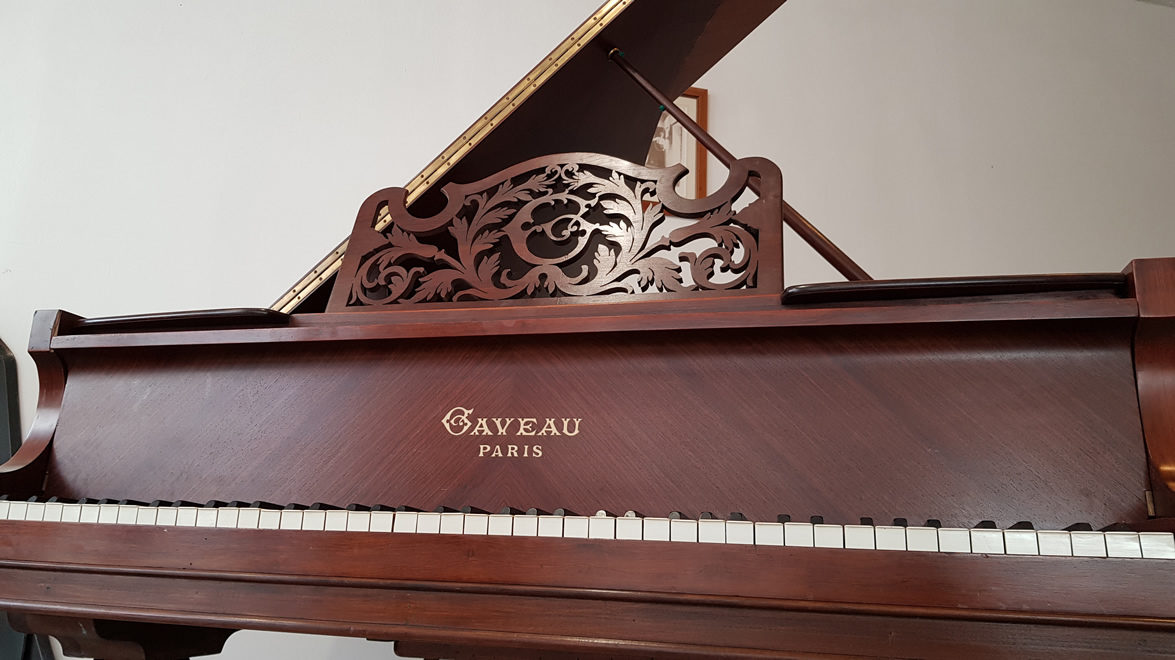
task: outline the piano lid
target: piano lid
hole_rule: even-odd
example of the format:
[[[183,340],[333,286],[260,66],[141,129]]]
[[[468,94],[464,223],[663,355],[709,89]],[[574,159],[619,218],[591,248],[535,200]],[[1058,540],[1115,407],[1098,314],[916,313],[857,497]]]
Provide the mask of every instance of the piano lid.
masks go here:
[[[408,201],[415,213],[426,214],[440,204],[440,189],[449,181],[473,181],[532,157],[561,152],[596,152],[635,162],[642,162],[661,112],[648,96],[609,61],[607,55],[612,48],[621,48],[646,77],[673,98],[680,95],[786,0],[608,0],[603,5],[404,187],[409,191]],[[348,243],[343,241],[271,306],[283,312],[318,311],[324,306],[328,283],[340,266]]]

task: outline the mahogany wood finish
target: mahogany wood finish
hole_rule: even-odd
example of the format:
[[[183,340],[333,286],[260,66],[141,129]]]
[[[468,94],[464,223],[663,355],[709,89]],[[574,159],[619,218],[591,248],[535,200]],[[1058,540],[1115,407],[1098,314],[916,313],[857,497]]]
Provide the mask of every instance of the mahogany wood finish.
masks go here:
[[[1152,282],[1175,270],[1175,259],[1134,263],[1130,298],[1101,276],[1027,283],[1021,278],[982,282],[982,295],[968,296],[955,284],[910,286],[953,296],[781,306],[778,294],[705,293],[678,299],[539,301],[413,307],[395,311],[306,315],[210,329],[198,315],[94,326],[65,313],[39,312],[32,342],[44,375],[40,419],[23,458],[0,472],[0,492],[45,496],[386,504],[636,510],[649,514],[741,511],[752,518],[823,515],[829,523],[902,517],[968,527],[984,519],[1056,528],[1077,522],[1168,530],[1171,520],[1147,522],[1145,491],[1155,447],[1142,441],[1149,400],[1140,398],[1134,356],[1139,309],[1154,310]],[[114,636],[103,620],[209,628],[212,641],[238,627],[328,633],[399,641],[439,655],[577,653],[640,657],[690,656],[757,657],[799,653],[958,656],[1063,652],[1074,657],[1171,653],[1175,634],[1171,572],[1164,561],[932,554],[551,539],[77,525],[8,521],[0,538],[0,608],[23,616],[76,618],[75,629],[146,650],[154,628],[125,628]],[[450,434],[442,420],[458,405],[478,416],[578,419],[575,435],[488,437]],[[479,445],[543,444],[540,458],[491,458]],[[188,647],[161,647],[159,657],[182,657]],[[49,632],[54,618],[27,627]]]
[[[1175,516],[1175,269],[1165,260],[1135,260],[1126,270],[1131,291],[1139,301],[1139,318],[1135,342],[1135,356],[1139,402],[1144,433],[1152,471],[1155,478],[1155,512],[1164,516]]]
[[[675,192],[675,183],[687,172],[682,165],[657,170],[598,154],[575,153],[546,156],[521,163],[477,182],[445,185],[446,207],[431,217],[416,217],[406,209],[407,189],[389,188],[371,195],[361,207],[327,311],[336,312],[405,303],[491,301],[524,298],[645,293],[672,293],[750,289],[775,293],[782,289],[781,199],[782,178],[775,164],[757,157],[732,163],[726,185],[704,199],[684,199]],[[760,198],[736,213],[733,205],[753,181]],[[376,231],[375,222],[387,214],[392,224]]]

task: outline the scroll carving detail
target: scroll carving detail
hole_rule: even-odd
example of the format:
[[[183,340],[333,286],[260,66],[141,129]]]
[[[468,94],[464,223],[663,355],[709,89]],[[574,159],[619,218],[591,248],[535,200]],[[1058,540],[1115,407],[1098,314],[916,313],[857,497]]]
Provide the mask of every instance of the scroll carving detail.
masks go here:
[[[532,160],[473,184],[446,186],[447,208],[431,218],[416,218],[404,209],[402,188],[376,193],[361,210],[348,256],[358,262],[343,271],[351,274],[346,285],[346,307],[355,307],[401,303],[490,301],[513,299],[634,293],[674,293],[755,288],[760,269],[760,223],[733,209],[746,187],[747,173],[715,195],[701,200],[685,200],[673,193],[673,184],[684,172],[683,168],[653,169],[594,154],[568,154]],[[385,230],[377,232],[370,227],[383,207],[393,218]]]

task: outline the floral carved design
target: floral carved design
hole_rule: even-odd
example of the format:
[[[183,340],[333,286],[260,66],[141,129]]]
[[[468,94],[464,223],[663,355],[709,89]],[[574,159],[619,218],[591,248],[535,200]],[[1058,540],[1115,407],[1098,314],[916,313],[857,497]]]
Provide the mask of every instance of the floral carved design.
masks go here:
[[[381,202],[393,220],[382,232],[371,230],[372,215],[363,220],[369,240],[352,271],[346,305],[351,307],[399,303],[489,301],[524,298],[739,289],[755,286],[759,256],[759,228],[732,210],[745,185],[725,197],[683,201],[671,190],[682,169],[652,169],[605,157],[582,153],[535,160],[471,185],[446,187],[449,207],[433,218],[416,218],[403,209],[403,196],[390,195]],[[672,198],[681,208],[669,209],[658,196]]]

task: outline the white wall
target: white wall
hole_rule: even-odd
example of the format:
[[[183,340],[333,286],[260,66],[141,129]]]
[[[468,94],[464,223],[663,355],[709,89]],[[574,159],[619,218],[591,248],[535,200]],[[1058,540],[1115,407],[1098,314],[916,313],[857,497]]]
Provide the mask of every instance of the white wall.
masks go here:
[[[26,429],[35,403],[35,374],[24,350],[33,309],[58,307],[88,316],[268,304],[348,233],[359,201],[376,188],[406,182],[596,6],[595,0],[464,2],[239,2],[191,0],[85,3],[0,1],[0,336],[18,355]],[[784,170],[788,199],[877,277],[1120,270],[1131,257],[1175,255],[1175,9],[1124,0],[792,0],[699,83],[711,91],[711,132],[737,154],[770,156]],[[234,637],[227,657],[387,657],[387,645],[257,635]],[[786,249],[790,282],[836,279],[794,239]]]

